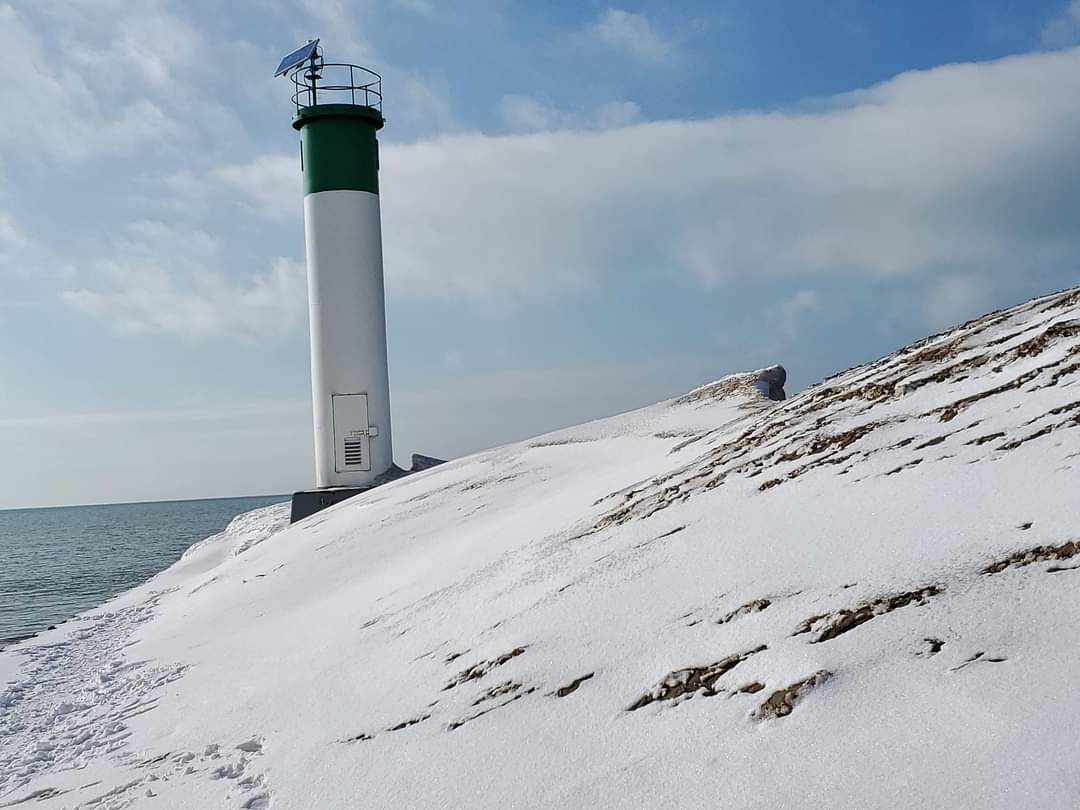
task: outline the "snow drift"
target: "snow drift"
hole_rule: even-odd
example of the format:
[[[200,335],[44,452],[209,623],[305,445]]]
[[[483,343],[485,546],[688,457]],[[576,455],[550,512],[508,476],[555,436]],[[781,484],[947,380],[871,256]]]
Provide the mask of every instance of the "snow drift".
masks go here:
[[[1080,646],[1080,290],[1073,289],[990,315],[831,378],[781,403],[779,368],[728,377],[668,402],[472,456],[395,482],[286,528],[281,507],[251,514],[150,582],[65,626],[0,655],[0,807],[350,808],[355,807],[1073,807],[1080,792],[1080,699],[1070,687]]]

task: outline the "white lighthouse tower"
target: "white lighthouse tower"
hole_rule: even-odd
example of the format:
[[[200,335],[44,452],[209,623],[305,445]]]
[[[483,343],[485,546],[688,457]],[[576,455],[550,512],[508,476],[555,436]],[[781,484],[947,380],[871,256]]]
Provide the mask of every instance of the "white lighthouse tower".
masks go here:
[[[377,484],[395,471],[392,449],[378,172],[379,164],[377,133],[383,126],[381,78],[370,70],[354,65],[324,63],[316,39],[284,58],[275,75],[289,75],[295,88],[293,127],[300,133],[309,311],[317,489],[294,494],[292,516],[295,521]]]

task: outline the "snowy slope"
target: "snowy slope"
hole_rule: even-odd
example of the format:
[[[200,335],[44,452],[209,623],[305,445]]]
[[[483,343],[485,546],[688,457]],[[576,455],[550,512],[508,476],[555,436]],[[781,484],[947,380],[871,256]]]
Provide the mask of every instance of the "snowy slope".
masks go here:
[[[123,808],[586,807],[1075,807],[1080,799],[1080,700],[1072,686],[1080,647],[1080,292],[1074,289],[991,315],[832,378],[780,404],[765,397],[768,374],[735,375],[669,402],[476,455],[393,483],[285,529],[281,507],[255,512],[154,580],[64,627],[0,655],[0,806]]]

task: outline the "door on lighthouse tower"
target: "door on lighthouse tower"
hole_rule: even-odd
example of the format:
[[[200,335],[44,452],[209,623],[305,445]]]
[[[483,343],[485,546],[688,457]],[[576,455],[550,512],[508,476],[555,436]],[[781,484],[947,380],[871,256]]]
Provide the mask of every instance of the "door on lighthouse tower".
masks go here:
[[[368,398],[366,394],[333,394],[332,398],[335,450],[335,468],[337,472],[366,471],[371,470],[370,451],[370,439],[375,433],[375,429],[370,426],[368,420]]]

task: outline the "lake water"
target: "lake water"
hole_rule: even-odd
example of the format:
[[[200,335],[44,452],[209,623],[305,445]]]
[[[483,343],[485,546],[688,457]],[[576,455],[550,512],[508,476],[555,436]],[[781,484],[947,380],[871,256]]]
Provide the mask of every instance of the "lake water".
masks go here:
[[[144,581],[174,563],[189,545],[222,530],[235,515],[286,500],[285,496],[257,497],[12,510],[0,510],[0,644],[25,637],[66,619]]]

